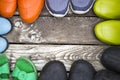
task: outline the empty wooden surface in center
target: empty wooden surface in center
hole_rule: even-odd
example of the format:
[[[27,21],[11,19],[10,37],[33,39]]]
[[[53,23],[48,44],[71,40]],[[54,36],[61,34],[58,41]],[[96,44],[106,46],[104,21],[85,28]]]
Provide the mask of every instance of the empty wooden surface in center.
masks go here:
[[[70,10],[67,16],[63,18],[57,18],[53,17],[49,14],[45,8],[44,9],[41,15],[35,22],[31,24],[27,24],[23,22],[22,21],[20,17],[18,12],[16,12],[14,16],[11,18],[10,19],[13,25],[13,30],[8,34],[4,36],[9,40],[10,44],[9,48],[8,49],[5,53],[6,53],[10,61],[11,65],[11,68],[12,70],[17,59],[21,56],[25,56],[31,59],[35,64],[39,72],[40,71],[46,63],[52,60],[57,60],[62,61],[65,65],[68,72],[71,66],[71,65],[75,60],[82,59],[89,61],[91,63],[92,63],[96,70],[104,69],[100,62],[100,60],[99,60],[103,50],[109,47],[109,46],[102,43],[98,40],[96,38],[94,34],[94,27],[98,22],[103,21],[103,19],[96,17],[92,10],[86,14],[82,15],[77,15],[73,14]]]

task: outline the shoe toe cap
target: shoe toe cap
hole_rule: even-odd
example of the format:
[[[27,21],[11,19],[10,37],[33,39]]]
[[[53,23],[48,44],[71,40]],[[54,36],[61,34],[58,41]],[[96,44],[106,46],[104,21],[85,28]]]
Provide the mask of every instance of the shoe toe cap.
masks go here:
[[[58,61],[52,61],[48,63],[44,66],[44,67],[39,77],[39,80],[67,80],[67,74],[64,64]]]
[[[0,17],[0,35],[2,35],[6,34],[11,31],[12,27],[10,21],[7,20],[7,19]]]
[[[110,71],[106,70],[101,70],[100,72],[99,70],[95,76],[94,80],[119,80],[120,78],[120,74]]]
[[[116,20],[111,20],[107,21],[101,22],[96,25],[94,30],[95,32],[96,37],[101,41],[108,44],[116,45],[120,45],[120,35],[119,37],[120,31],[120,26],[119,28],[120,24],[120,21]]]
[[[53,1],[49,0],[46,0],[46,6],[51,13],[56,14],[63,14],[63,15],[67,12],[68,6],[68,2],[69,4],[68,0],[51,0]]]
[[[118,47],[112,47],[108,48],[104,50],[102,55],[101,58],[101,62],[105,68],[106,67],[108,69],[112,70],[113,71],[120,72],[120,65],[119,67],[120,63],[120,59],[119,61],[120,53],[120,48]]]
[[[96,71],[95,70],[92,65],[88,62],[83,60],[79,60],[75,62],[74,62],[72,66],[70,71],[70,75],[69,79],[72,80],[93,80],[93,76],[94,76]]]
[[[1,37],[0,38],[0,53],[4,52],[7,48],[8,46],[8,42],[5,38]]]
[[[94,2],[94,0],[71,0],[71,5],[73,10],[78,11],[85,11],[91,8]]]

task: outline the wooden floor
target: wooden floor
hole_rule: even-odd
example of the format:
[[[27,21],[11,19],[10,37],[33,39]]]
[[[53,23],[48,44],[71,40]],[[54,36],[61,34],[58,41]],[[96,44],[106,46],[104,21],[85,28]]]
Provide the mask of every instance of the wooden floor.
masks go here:
[[[39,72],[41,70],[44,65],[48,62],[52,60],[58,60],[62,61],[65,65],[68,71],[69,71],[71,65],[75,60],[82,59],[89,61],[91,63],[92,63],[96,70],[104,69],[102,68],[104,67],[100,64],[99,59],[101,55],[101,52],[109,46],[102,43],[98,40],[96,38],[94,34],[94,26],[99,22],[104,20],[97,17],[96,17],[92,10],[86,14],[82,15],[77,15],[73,14],[70,10],[67,16],[63,18],[57,18],[53,17],[49,14],[45,8],[44,9],[41,15],[38,19],[37,21],[32,24],[27,24],[22,22],[18,12],[15,13],[14,17],[10,18],[11,21],[13,25],[13,29],[12,32],[4,36],[9,40],[10,44],[8,50],[4,53],[9,57],[11,65],[11,68],[12,70],[17,58],[18,59],[21,56],[26,56],[30,58],[35,64]]]

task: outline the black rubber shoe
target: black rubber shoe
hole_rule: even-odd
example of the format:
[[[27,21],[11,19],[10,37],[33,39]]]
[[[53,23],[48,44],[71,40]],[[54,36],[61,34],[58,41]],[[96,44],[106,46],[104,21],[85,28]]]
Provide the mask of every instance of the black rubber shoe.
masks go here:
[[[106,70],[101,70],[100,72],[99,70],[95,76],[94,80],[120,80],[120,74],[110,71]]]
[[[67,80],[67,74],[64,64],[58,61],[52,61],[48,63],[44,66],[44,67],[41,73],[40,74],[40,75],[38,79],[39,80]]]
[[[70,71],[69,80],[93,80],[94,78],[94,76],[96,72],[92,65],[88,62],[83,60],[80,60],[76,61],[73,63]]]
[[[103,54],[101,58],[101,62],[103,65],[105,67],[110,70],[115,71],[120,73],[120,47],[112,47],[105,49],[103,52]]]

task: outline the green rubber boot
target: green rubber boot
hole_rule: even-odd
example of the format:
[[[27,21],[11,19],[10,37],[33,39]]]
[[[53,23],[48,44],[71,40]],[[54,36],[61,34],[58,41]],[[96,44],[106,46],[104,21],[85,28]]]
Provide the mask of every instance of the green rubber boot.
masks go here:
[[[94,31],[95,29],[95,34],[98,39],[103,42],[111,45],[120,45],[120,20],[108,20],[110,21],[105,21],[101,22],[96,25]]]
[[[120,0],[96,0],[93,8],[96,15],[103,18],[108,19],[120,19]]]
[[[13,80],[37,80],[38,75],[37,77],[37,71],[35,66],[32,62],[32,61],[25,57],[20,57],[17,61],[15,65],[15,67],[13,71],[12,76]]]
[[[6,55],[2,54],[0,54],[0,80],[9,80],[10,69],[9,64],[8,57],[7,59]]]

